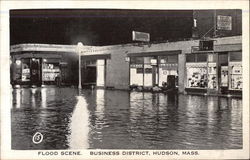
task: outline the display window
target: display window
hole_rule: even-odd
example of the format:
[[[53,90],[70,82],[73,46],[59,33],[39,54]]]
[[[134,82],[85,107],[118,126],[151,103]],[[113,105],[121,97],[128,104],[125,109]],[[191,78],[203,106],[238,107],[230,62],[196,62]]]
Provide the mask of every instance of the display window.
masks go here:
[[[230,78],[231,76],[230,80],[229,89],[234,90],[242,90],[243,85],[242,74],[242,63],[240,62],[231,62],[230,61],[229,66]]]
[[[207,88],[207,80],[208,82],[207,73],[207,63],[186,63],[187,71],[187,87],[190,88]]]
[[[130,57],[130,85],[141,86],[143,86],[143,74],[144,70],[143,65],[143,57]]]
[[[24,59],[20,60],[22,61],[22,68],[21,66],[22,70],[21,68],[22,77],[21,80],[24,82],[30,81],[30,76],[31,78],[30,73],[30,59]]]
[[[216,83],[216,74],[214,75],[214,67],[212,62],[211,64],[211,68],[209,68],[210,74],[208,74],[208,62],[207,64],[208,57],[211,59],[211,57],[210,55],[209,57],[207,53],[198,53],[196,54],[190,54],[186,55],[186,60],[187,82],[186,87],[189,88],[208,88],[208,82],[210,82],[209,85],[209,87],[213,88]]]
[[[43,63],[42,74],[43,72],[42,76],[42,80],[46,82],[47,81],[56,81],[56,78],[60,76],[60,72],[59,63],[45,62]]]
[[[178,55],[169,55],[167,56],[160,56],[159,59],[159,86],[162,87],[166,85],[167,83],[168,85],[168,77],[171,76],[175,76],[176,80],[178,76]],[[176,84],[177,86],[177,83]]]
[[[186,62],[206,62],[207,60],[207,53],[198,53],[196,54],[190,54],[186,55]]]
[[[152,75],[153,76],[152,74],[153,68],[151,65],[152,64],[144,64],[144,86],[148,86],[149,87],[153,85],[152,77],[153,79]]]

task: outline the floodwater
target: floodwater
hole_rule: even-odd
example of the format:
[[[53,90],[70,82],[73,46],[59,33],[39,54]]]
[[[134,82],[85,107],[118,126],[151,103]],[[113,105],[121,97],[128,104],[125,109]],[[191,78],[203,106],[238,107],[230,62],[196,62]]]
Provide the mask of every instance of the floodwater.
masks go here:
[[[76,88],[31,88],[13,89],[12,105],[11,112],[12,149],[20,150],[33,149],[242,149],[242,99],[206,96],[202,96],[154,93],[131,92],[115,90],[82,90],[80,94]],[[43,136],[42,142],[37,144],[32,141],[33,136],[36,132],[40,132]]]

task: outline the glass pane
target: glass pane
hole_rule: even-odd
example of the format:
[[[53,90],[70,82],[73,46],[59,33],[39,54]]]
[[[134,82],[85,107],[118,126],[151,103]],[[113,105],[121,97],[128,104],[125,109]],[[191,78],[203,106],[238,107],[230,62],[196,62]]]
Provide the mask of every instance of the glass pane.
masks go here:
[[[30,59],[22,59],[22,81],[30,81]]]
[[[131,57],[130,60],[131,64],[142,64],[143,62],[143,57]]]
[[[137,74],[142,74],[143,72],[143,68],[137,68],[136,71]]]
[[[209,54],[208,57],[208,62],[217,62],[217,54]]]
[[[160,56],[159,59],[159,63],[163,63],[161,64],[167,63],[167,56]]]
[[[168,62],[173,63],[177,63],[178,61],[178,55],[171,55],[169,56],[168,57]]]
[[[202,88],[207,88],[207,69],[205,68],[197,68],[189,67],[191,68],[187,68],[187,87]]]
[[[186,62],[195,62],[195,54],[189,54],[187,55],[186,56]]]
[[[151,64],[151,59],[153,59],[153,57],[144,57],[144,63],[147,64]]]
[[[230,61],[242,61],[242,52],[230,52]]]
[[[197,62],[206,62],[207,60],[207,54],[197,54]]]
[[[152,72],[152,68],[145,68],[145,74],[153,73]]]

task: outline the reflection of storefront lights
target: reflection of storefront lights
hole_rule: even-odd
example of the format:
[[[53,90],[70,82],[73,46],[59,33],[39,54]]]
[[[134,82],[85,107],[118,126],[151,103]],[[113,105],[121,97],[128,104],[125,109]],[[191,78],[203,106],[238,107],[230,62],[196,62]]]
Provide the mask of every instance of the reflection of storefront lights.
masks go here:
[[[21,60],[16,60],[16,64],[19,65],[21,64]]]

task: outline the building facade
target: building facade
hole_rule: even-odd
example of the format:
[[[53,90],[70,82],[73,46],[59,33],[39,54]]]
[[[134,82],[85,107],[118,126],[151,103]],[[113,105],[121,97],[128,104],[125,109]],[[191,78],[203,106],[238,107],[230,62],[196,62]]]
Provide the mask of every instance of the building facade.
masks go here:
[[[54,84],[58,83],[66,85],[70,85],[77,84],[78,79],[77,74],[78,66],[76,65],[78,60],[75,51],[75,46],[65,45],[36,44],[20,44],[11,46],[11,64],[10,68],[11,72],[11,84],[14,85],[18,84],[19,85],[27,85],[31,86],[34,85],[39,86],[49,84]]]
[[[152,44],[143,44],[137,43],[133,44],[119,45],[96,47],[86,46],[81,53],[81,61],[82,85],[87,86],[91,85],[106,88],[123,89],[128,90],[135,87],[149,90],[156,86],[160,88],[167,86],[171,88],[177,88],[180,93],[222,94],[233,94],[242,92],[242,36],[227,37],[215,38],[213,40],[214,45],[212,50],[199,50],[200,40],[194,40],[171,42]],[[78,56],[75,45],[69,46],[60,45],[56,46],[33,44],[23,44],[11,47],[12,72],[11,79],[13,84],[52,84],[56,83],[56,78],[59,76],[63,84],[77,85],[78,81]],[[48,46],[45,51],[44,46]]]

